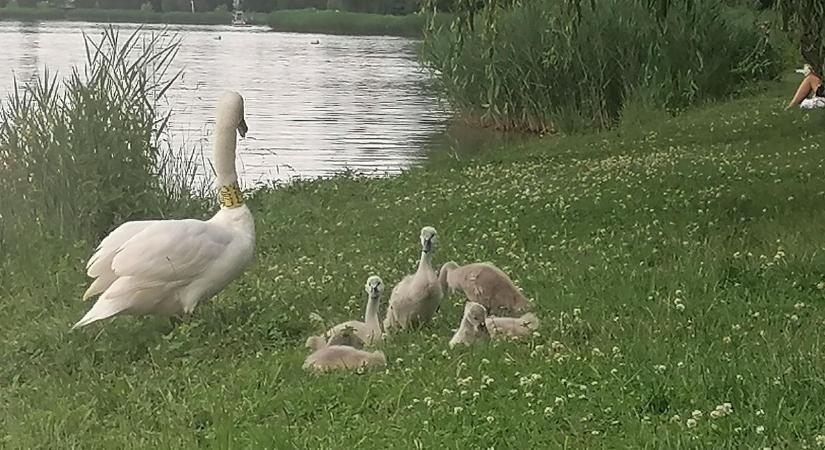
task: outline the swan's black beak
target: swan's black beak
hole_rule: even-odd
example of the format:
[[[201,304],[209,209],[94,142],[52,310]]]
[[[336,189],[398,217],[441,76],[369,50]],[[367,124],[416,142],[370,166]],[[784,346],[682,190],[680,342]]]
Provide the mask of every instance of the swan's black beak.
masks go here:
[[[430,253],[432,250],[432,239],[426,239],[424,242],[424,244],[423,249],[425,253]]]
[[[248,127],[245,121],[245,119],[241,119],[240,123],[238,125],[238,131],[241,137],[245,137],[248,131]]]

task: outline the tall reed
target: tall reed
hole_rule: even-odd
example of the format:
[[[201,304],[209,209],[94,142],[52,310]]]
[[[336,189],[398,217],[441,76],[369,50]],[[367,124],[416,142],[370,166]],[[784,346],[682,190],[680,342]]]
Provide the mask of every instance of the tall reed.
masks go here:
[[[178,48],[178,41],[136,31],[124,39],[110,27],[97,42],[86,36],[86,67],[73,69],[64,80],[47,71],[29,84],[17,85],[0,108],[0,173],[4,199],[0,204],[0,246],[6,262],[12,260],[17,267],[42,267],[46,258],[55,250],[59,253],[79,241],[92,242],[123,221],[192,207],[189,199],[196,187],[194,178],[185,175],[194,171],[194,166],[180,163],[163,144],[169,115],[160,111],[160,101],[179,74],[169,70]]]
[[[675,110],[702,100],[722,97],[755,80],[771,78],[779,72],[779,56],[756,23],[733,19],[724,6],[715,1],[677,2],[661,14],[648,8],[645,0],[603,0],[596,7],[576,10],[554,0],[488,2],[480,9],[471,9],[450,27],[430,27],[421,53],[425,63],[433,72],[446,98],[465,120],[495,127],[543,132],[547,131],[610,127],[621,117],[625,103],[639,97],[652,106]]]

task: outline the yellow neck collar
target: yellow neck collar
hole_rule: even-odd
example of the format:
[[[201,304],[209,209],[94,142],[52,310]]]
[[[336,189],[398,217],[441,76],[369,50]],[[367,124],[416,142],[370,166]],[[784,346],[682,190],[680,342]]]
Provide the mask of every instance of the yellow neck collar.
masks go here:
[[[218,191],[219,203],[223,208],[233,208],[238,207],[244,204],[244,197],[237,183],[225,186],[221,186]]]

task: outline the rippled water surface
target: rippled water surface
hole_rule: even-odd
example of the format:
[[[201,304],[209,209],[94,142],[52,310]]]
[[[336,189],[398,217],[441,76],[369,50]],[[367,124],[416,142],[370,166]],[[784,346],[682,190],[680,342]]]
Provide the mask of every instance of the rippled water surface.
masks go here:
[[[171,131],[174,146],[209,150],[214,101],[223,89],[237,89],[245,96],[249,136],[240,143],[240,171],[247,184],[300,177],[326,176],[345,169],[378,174],[397,172],[423,158],[423,148],[432,136],[443,129],[447,114],[426,86],[428,77],[416,61],[416,41],[402,38],[315,35],[272,32],[265,28],[235,28],[228,26],[175,26],[168,27],[167,33],[180,35],[183,41],[173,67],[184,69],[184,76],[167,95],[173,112]],[[19,80],[29,80],[46,67],[65,75],[72,65],[82,65],[85,60],[83,32],[91,36],[99,35],[104,25],[78,22],[0,22],[0,94],[4,97],[13,87],[13,74]],[[158,33],[164,27],[153,25],[144,27],[146,33]],[[137,25],[121,24],[122,35],[130,33]]]

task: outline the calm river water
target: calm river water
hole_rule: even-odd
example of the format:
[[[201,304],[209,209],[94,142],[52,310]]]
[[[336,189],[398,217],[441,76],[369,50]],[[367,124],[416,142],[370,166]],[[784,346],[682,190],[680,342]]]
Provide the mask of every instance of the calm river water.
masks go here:
[[[182,36],[182,44],[173,66],[184,70],[184,75],[167,95],[173,113],[171,127],[174,148],[211,149],[210,137],[215,98],[226,88],[239,90],[245,97],[249,135],[239,143],[240,173],[246,184],[330,175],[345,169],[371,174],[391,174],[410,166],[424,157],[424,147],[444,129],[448,114],[427,87],[428,76],[415,59],[416,41],[393,37],[364,37],[277,33],[262,27],[198,26],[172,25],[166,31]],[[29,23],[0,21],[0,99],[12,89],[14,76],[20,81],[32,79],[46,67],[65,75],[71,67],[85,62],[83,34],[98,36],[105,25],[79,22],[51,22]],[[131,33],[138,25],[118,24],[122,37]],[[143,29],[148,33],[162,31],[163,25],[149,25]]]

